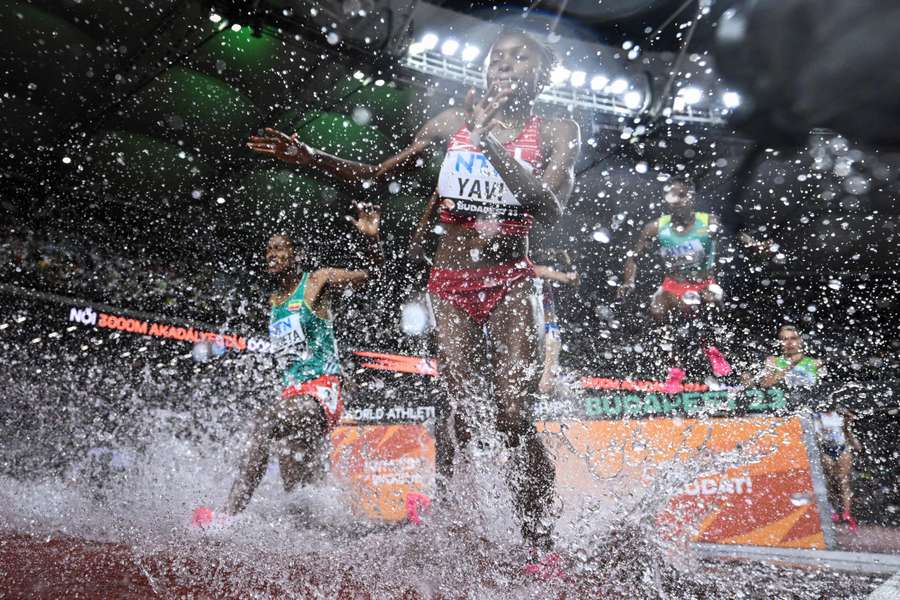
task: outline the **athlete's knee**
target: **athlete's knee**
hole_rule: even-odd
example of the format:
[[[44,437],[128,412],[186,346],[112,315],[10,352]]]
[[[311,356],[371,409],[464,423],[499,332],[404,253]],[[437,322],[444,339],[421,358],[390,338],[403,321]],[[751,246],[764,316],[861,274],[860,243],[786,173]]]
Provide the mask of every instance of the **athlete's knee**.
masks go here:
[[[289,437],[294,438],[303,438],[308,444],[315,437],[321,435],[324,425],[324,417],[322,408],[314,398],[308,397],[301,397],[282,403],[277,412],[274,434],[278,439]]]
[[[650,303],[649,309],[649,313],[652,318],[657,321],[663,320],[666,315],[667,311],[666,305],[655,300]]]

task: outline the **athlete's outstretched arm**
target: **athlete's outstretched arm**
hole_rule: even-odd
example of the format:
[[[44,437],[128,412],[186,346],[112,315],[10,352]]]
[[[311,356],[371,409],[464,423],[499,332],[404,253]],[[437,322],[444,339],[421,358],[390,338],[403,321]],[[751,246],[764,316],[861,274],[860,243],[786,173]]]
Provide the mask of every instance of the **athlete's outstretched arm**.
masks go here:
[[[336,267],[329,267],[318,269],[310,274],[305,288],[304,299],[314,310],[318,310],[318,305],[321,297],[326,288],[333,286],[337,287],[361,285],[367,281],[378,276],[383,264],[383,255],[380,239],[380,207],[359,203],[357,207],[357,218],[348,217],[363,237],[365,246],[361,254],[367,264],[365,269],[347,269]]]
[[[637,269],[637,259],[643,256],[649,249],[653,239],[658,235],[658,222],[655,220],[643,228],[634,249],[628,253],[625,263],[623,282],[618,291],[618,296],[623,297],[631,293],[635,286],[635,281]]]
[[[319,170],[347,183],[360,184],[365,181],[378,180],[410,165],[432,145],[448,139],[463,122],[461,112],[455,108],[441,113],[427,122],[417,133],[410,145],[395,155],[388,158],[378,165],[374,165],[347,160],[320,151],[300,141],[296,134],[290,135],[271,128],[266,128],[263,136],[251,136],[247,144],[251,150],[297,166]]]
[[[409,254],[410,259],[417,262],[427,260],[424,254],[424,247],[425,239],[430,227],[431,222],[433,218],[440,199],[437,190],[431,195],[411,237],[410,243]]]

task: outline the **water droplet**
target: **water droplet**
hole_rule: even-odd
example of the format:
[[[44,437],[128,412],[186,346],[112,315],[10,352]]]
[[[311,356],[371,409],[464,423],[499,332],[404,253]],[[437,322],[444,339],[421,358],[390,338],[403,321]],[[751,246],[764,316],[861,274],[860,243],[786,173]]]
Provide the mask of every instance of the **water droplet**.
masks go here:
[[[605,244],[610,242],[610,234],[608,230],[604,227],[599,227],[594,230],[592,235],[593,239],[598,242]]]
[[[358,106],[353,109],[352,118],[353,122],[358,125],[363,126],[369,125],[371,121],[372,117],[372,113],[366,108],[362,106]]]

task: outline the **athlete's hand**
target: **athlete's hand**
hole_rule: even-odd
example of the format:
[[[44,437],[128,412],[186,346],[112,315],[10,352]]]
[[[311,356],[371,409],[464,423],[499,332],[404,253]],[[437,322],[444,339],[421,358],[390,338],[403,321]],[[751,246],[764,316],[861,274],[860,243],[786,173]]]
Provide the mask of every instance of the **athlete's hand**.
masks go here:
[[[549,394],[555,390],[556,384],[555,378],[552,375],[544,374],[541,378],[538,385],[538,389],[539,393],[544,394]]]
[[[509,101],[511,93],[507,89],[493,96],[486,95],[476,102],[476,93],[475,89],[470,89],[465,99],[464,108],[466,119],[466,125],[470,133],[475,133],[479,135],[485,135],[498,124],[494,117]]]
[[[265,134],[260,136],[251,136],[246,146],[255,152],[267,155],[287,163],[303,166],[310,164],[313,160],[315,153],[311,147],[297,139],[297,134],[288,135],[272,128],[265,128]]]
[[[368,237],[377,238],[380,230],[380,213],[381,207],[370,203],[356,203],[357,217],[348,216],[347,218],[357,229],[362,234]]]
[[[627,282],[620,285],[617,291],[617,298],[622,299],[628,296],[634,291],[635,285],[634,283]]]

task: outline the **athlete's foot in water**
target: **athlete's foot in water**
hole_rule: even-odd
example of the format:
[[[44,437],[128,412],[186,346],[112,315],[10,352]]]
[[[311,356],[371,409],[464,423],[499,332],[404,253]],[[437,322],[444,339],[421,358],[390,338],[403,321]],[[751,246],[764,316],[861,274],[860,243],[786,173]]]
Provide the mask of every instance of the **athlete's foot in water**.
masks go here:
[[[849,511],[844,511],[841,516],[841,520],[847,524],[849,532],[855,533],[858,529],[858,524],[856,520]]]
[[[531,561],[525,564],[522,569],[523,574],[543,581],[560,580],[569,582],[571,579],[566,570],[565,562],[559,554],[553,551],[546,552],[534,549]]]
[[[426,495],[418,492],[407,492],[405,502],[407,522],[417,525],[423,525],[423,517],[427,516],[431,511],[432,500]]]
[[[237,517],[229,514],[224,511],[214,511],[211,507],[201,506],[194,509],[191,516],[190,529],[201,531],[205,533],[217,533],[228,530],[234,523]]]

